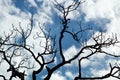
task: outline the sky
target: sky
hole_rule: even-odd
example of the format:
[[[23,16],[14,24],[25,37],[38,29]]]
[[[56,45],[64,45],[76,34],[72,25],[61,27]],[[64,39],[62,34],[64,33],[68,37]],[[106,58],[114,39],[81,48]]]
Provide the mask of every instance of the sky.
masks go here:
[[[27,24],[31,23],[30,22],[31,17],[33,14],[33,24],[34,28],[30,37],[28,38],[27,43],[31,45],[34,43],[35,44],[35,48],[34,52],[37,53],[40,49],[42,52],[43,48],[39,48],[39,41],[45,42],[45,39],[40,39],[34,40],[33,37],[36,33],[40,31],[38,25],[39,27],[38,23],[44,24],[46,25],[42,27],[47,31],[50,28],[52,28],[52,35],[57,34],[58,37],[61,29],[61,26],[59,16],[61,16],[61,15],[58,10],[56,10],[53,4],[53,0],[0,0],[0,37],[1,35],[4,39],[4,33],[8,34],[12,28],[12,24],[13,25],[17,28],[19,28],[19,23],[21,23],[22,28],[27,29]],[[93,36],[98,34],[101,29],[107,36],[105,37],[109,37],[113,33],[117,34],[119,41],[120,35],[120,13],[120,0],[84,0],[85,2],[81,4],[79,8],[75,11],[69,14],[68,16],[71,20],[71,24],[70,25],[74,30],[78,30],[78,26],[76,23],[77,21],[81,21],[83,25],[82,28],[86,28],[86,26],[90,25],[95,33],[95,34],[92,35],[92,33],[88,31],[83,33],[83,40],[85,40],[86,39],[88,44],[94,44],[94,42],[91,37],[91,35]],[[105,73],[109,72],[109,67],[108,63],[111,63],[120,62],[120,58],[118,59],[112,58],[114,57],[109,57],[103,54],[96,54],[89,59],[91,60],[86,59],[82,61],[82,76],[100,76],[104,74]],[[68,64],[53,73],[51,80],[72,80],[75,78],[74,77],[78,76],[78,61],[74,61],[70,64]],[[72,37],[68,35],[65,36],[67,37],[63,39],[63,47],[64,53],[66,60],[69,59],[73,56],[78,52],[81,46],[80,44],[79,44],[70,38]],[[110,47],[104,50],[108,51],[110,53],[114,53],[118,55],[120,54],[120,49],[117,47],[110,46]],[[9,67],[6,67],[7,63],[5,63],[0,65],[0,74],[4,74],[7,76],[11,74],[9,73],[8,73],[4,70]],[[70,4],[72,0],[56,0],[60,3],[64,3],[66,6]],[[40,73],[37,78],[42,78],[46,72],[44,71],[43,70],[42,75]],[[30,80],[30,75],[31,71],[27,71],[29,75],[29,76],[25,79]],[[111,79],[118,80],[111,77],[109,78],[104,80],[113,80]],[[81,56],[85,56],[90,52],[86,51],[86,54]],[[14,59],[19,62],[20,61],[18,60],[23,58],[19,57],[19,59],[18,59]],[[56,65],[59,61],[59,59],[56,59]],[[21,41],[20,37],[18,37],[18,41]],[[3,69],[3,66],[5,66],[5,69]],[[46,57],[46,59],[50,59],[48,58]],[[36,66],[38,66],[37,64],[36,62]],[[40,35],[43,36],[43,34]],[[29,60],[32,61],[32,60],[33,59]],[[119,43],[118,46],[120,45]],[[105,65],[100,65],[103,64]]]

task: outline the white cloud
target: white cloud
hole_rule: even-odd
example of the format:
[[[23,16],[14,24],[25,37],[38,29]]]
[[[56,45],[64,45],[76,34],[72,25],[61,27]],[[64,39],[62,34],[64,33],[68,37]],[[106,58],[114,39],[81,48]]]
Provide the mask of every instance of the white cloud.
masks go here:
[[[92,72],[93,76],[95,76],[99,77],[104,75],[110,72],[109,71],[109,70],[102,69],[102,70],[91,69],[91,74]]]
[[[103,79],[104,80],[120,80],[118,79],[113,77],[109,77],[111,78]]]
[[[76,53],[77,55],[77,50],[75,46],[74,45],[72,46],[65,51],[64,52],[65,59],[68,60],[72,58]]]
[[[53,15],[54,17],[53,13],[55,6],[54,8],[53,4],[51,0],[43,0],[42,4],[38,11],[39,11],[39,13],[42,17],[41,12],[42,12],[49,17],[51,17]],[[48,21],[49,21],[49,20],[48,19]]]
[[[85,3],[82,4],[82,9],[84,13],[85,11],[86,16],[86,20],[94,19],[99,18],[109,18],[109,19],[114,17],[114,10],[113,10],[115,5],[117,5],[115,4],[119,2],[119,0],[95,0],[97,1],[93,0],[85,0]]]
[[[0,16],[1,17],[3,18],[0,18],[0,25],[1,31],[0,36],[3,36],[5,31],[6,34],[10,33],[10,30],[12,30],[12,24],[16,27],[20,27],[18,26],[19,22],[23,22],[21,23],[25,25],[29,22],[28,17],[30,20],[30,14],[25,14],[27,13],[20,12],[20,10],[13,5],[11,1],[12,0],[1,0],[0,5],[1,3],[0,8],[0,13],[1,11]],[[11,15],[14,14],[16,15]]]
[[[85,68],[86,67],[90,65],[91,65],[90,62],[91,61],[87,59],[83,59],[81,62],[81,67]]]
[[[51,80],[67,80],[65,77],[65,75],[64,77],[60,71],[57,72],[52,74],[52,75],[50,79]]]
[[[120,23],[119,25],[120,21],[120,14],[119,16],[120,11],[120,7],[119,3],[120,5],[120,0],[87,0],[82,4],[82,8],[81,8],[83,12],[84,12],[86,16],[85,17],[86,21],[90,21],[91,20],[96,21],[98,18],[98,20],[101,19],[106,19],[110,20],[110,23],[106,23],[108,24],[104,26],[107,27],[107,32],[108,34],[113,33],[117,33],[119,36],[120,38],[120,33],[119,31],[120,27],[119,29]]]
[[[32,6],[37,7],[37,5],[35,1],[36,0],[27,0],[28,2],[32,4]]]
[[[7,69],[9,69],[9,67],[8,63],[4,62],[3,61],[0,65],[0,75],[4,75],[7,79],[10,77],[11,72],[7,72]]]
[[[67,76],[71,79],[73,80],[75,76],[69,71],[68,71],[65,73],[66,75]]]
[[[94,75],[92,76],[99,77],[103,76],[111,71],[109,70],[111,69],[103,69],[99,70],[95,69],[91,69],[91,71],[90,72]],[[102,79],[103,80],[119,80],[119,79],[112,77],[108,77],[110,78]]]
[[[74,79],[78,74],[73,73],[70,71],[66,71],[65,74],[67,78],[68,76],[69,80],[74,80]]]

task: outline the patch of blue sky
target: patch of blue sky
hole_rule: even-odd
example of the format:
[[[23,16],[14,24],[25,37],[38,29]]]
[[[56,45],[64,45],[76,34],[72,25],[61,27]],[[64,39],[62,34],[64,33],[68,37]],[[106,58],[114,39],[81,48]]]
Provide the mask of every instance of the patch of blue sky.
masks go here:
[[[59,22],[61,22],[58,15],[54,12],[53,11],[54,16],[53,14],[52,19],[54,23],[52,24],[47,24],[45,28],[46,30],[50,30],[48,29],[51,28],[51,35],[55,35],[56,37],[57,44],[59,40],[58,40],[60,35],[60,31],[61,31],[63,27],[61,23]],[[73,40],[71,35],[65,33],[64,37],[65,36],[63,39],[63,45],[64,43],[63,48],[63,49],[67,49],[68,48],[74,44],[78,45],[77,44],[76,41]],[[60,46],[56,44],[57,47]]]
[[[36,79],[38,80],[42,80],[43,78],[43,76],[44,78],[46,74],[47,76],[47,72],[46,69],[43,69],[40,73],[36,75]],[[30,74],[28,75],[27,80],[32,80],[32,73],[28,73]]]
[[[34,0],[38,7],[42,7],[40,6],[42,5],[44,0],[38,1],[40,0]]]
[[[83,12],[82,15],[78,17],[78,18],[74,20],[70,20],[70,23],[67,25],[69,26],[68,30],[72,31],[72,29],[75,33],[75,31],[79,31],[80,29],[80,25],[79,25],[80,23],[78,22],[81,22],[81,27],[83,30],[89,28],[91,28],[91,30],[87,30],[82,32],[83,33],[78,34],[79,37],[83,42],[88,40],[90,37],[91,39],[92,33],[93,35],[92,30],[93,32],[100,31],[105,32],[107,31],[106,24],[110,23],[110,20],[104,18],[96,20],[92,20],[88,22],[86,22],[84,18],[85,18],[85,14]],[[60,34],[60,30],[63,28],[60,22],[59,16],[53,11],[53,14],[52,19],[54,23],[49,25],[48,23],[45,29],[48,30],[48,27],[52,29],[52,33],[55,35],[57,35],[57,39],[59,38]],[[80,47],[80,43],[78,46],[78,44],[74,39],[73,41],[73,37],[70,35],[66,33],[65,35],[64,33],[65,38],[64,36],[63,42],[64,46],[63,44],[63,49],[66,49],[73,45],[77,46],[75,47]],[[52,27],[49,27],[50,26]]]
[[[89,77],[93,76],[90,70],[90,67],[85,67],[87,68],[82,68],[81,71],[81,76],[84,77]]]
[[[106,24],[110,23],[110,20],[105,18],[101,18],[96,20],[91,20],[88,22],[86,23],[89,24],[94,31],[104,32],[108,31],[107,30]]]
[[[27,80],[32,80],[32,73],[28,73],[30,74],[27,76]]]
[[[13,0],[13,4],[22,11],[25,12],[30,12],[31,14],[35,14],[37,12],[37,8],[33,6],[31,6],[29,2],[26,1],[28,0]]]
[[[51,27],[52,33],[50,34],[54,34],[53,35],[57,33],[58,33],[58,30],[60,32],[61,25],[60,20],[58,13],[54,10],[52,8],[52,15],[50,16],[53,22],[53,24],[47,23],[45,23],[46,25],[45,29],[48,31]]]
[[[23,45],[24,43],[24,38],[22,37],[18,37],[15,39],[15,43],[17,43],[19,45]]]
[[[36,78],[39,80],[42,80],[44,76],[45,77],[47,75],[47,71],[45,69],[43,70],[38,74],[37,74]]]
[[[100,70],[105,69],[103,67],[99,66],[93,66],[95,67],[91,66],[88,66],[84,68],[81,68],[81,76],[84,77],[88,77],[95,76],[91,73],[91,69],[94,70]],[[99,77],[97,76],[96,76],[94,77]]]

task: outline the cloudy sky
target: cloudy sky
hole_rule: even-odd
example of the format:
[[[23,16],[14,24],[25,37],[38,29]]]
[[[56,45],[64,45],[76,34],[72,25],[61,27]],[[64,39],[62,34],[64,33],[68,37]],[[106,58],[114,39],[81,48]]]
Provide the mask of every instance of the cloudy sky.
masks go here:
[[[53,0],[0,0],[0,36],[2,36],[3,38],[4,32],[9,33],[12,28],[12,24],[16,27],[18,27],[19,22],[21,22],[21,26],[25,29],[28,28],[25,26],[30,23],[31,15],[33,15],[34,25],[35,26],[31,36],[28,40],[29,45],[31,42],[38,43],[37,40],[35,42],[33,38],[31,37],[35,34],[34,33],[39,31],[37,26],[38,26],[39,21],[42,25],[44,22],[46,26],[45,27],[43,26],[44,29],[53,28],[52,30],[54,34],[58,33],[61,28],[59,27],[61,26],[60,22],[59,17],[61,14],[54,8],[53,4]],[[120,0],[85,0],[85,2],[81,5],[79,9],[74,12],[69,14],[68,17],[74,22],[70,24],[72,25],[75,30],[77,25],[75,25],[76,21],[82,21],[83,25],[84,23],[86,25],[82,27],[84,28],[88,25],[92,26],[92,28],[96,35],[100,30],[101,30],[108,35],[111,35],[112,33],[116,33],[118,37],[119,40],[120,36],[120,30],[119,32],[120,26]],[[105,73],[109,72],[109,66],[108,64],[109,62],[114,64],[116,62],[120,62],[119,59],[115,59],[111,57],[109,57],[103,54],[95,54],[90,60],[86,60],[88,59],[82,61],[82,70],[83,76],[100,76],[104,74]],[[77,61],[73,61],[71,65],[65,65],[65,66],[61,68],[53,74],[51,80],[73,80],[76,75],[77,77],[78,73],[78,68]],[[71,38],[70,36],[66,36],[68,37],[64,39],[64,48],[63,46],[65,58],[68,59],[76,53],[78,53],[77,52],[81,46],[72,40],[70,40]],[[120,54],[120,49],[117,48],[119,47],[113,47],[111,46],[107,51],[111,53],[115,52],[116,54]],[[88,43],[93,43],[90,36],[90,32],[86,32],[82,35],[85,36],[82,38],[86,38]],[[69,5],[72,0],[56,0],[60,3],[65,3],[65,5]],[[1,66],[0,67],[0,74],[7,74]],[[39,50],[39,45],[36,45],[35,49],[37,49],[35,51]],[[41,75],[41,79],[44,76],[44,75]],[[111,80],[111,78],[107,79],[105,80]],[[1,65],[4,66],[8,64],[6,64]],[[101,65],[101,64],[105,64],[106,65]],[[6,67],[3,68],[7,68],[7,65]],[[44,40],[45,39],[41,40],[44,41]],[[42,73],[44,74],[46,72]]]

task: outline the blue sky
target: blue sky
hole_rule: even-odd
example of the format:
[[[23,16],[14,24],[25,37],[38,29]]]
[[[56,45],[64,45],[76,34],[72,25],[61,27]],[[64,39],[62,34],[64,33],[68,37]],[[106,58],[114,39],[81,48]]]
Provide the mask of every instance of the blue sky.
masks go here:
[[[43,42],[44,44],[44,39],[38,39],[36,40],[32,39],[32,36],[34,36],[36,32],[39,32],[38,23],[44,24],[46,25],[42,27],[47,31],[50,27],[52,30],[51,34],[54,35],[56,34],[58,38],[59,37],[59,33],[62,28],[60,27],[62,26],[60,22],[59,16],[61,15],[54,7],[52,3],[53,0],[0,0],[0,25],[1,31],[0,36],[3,36],[4,32],[9,33],[12,28],[12,23],[15,27],[19,28],[18,27],[19,22],[21,22],[21,26],[26,30],[26,26],[30,21],[31,15],[33,15],[34,25],[34,29],[31,36],[28,39],[28,44],[32,45],[33,42],[36,46],[35,47],[35,53],[39,52],[39,48],[41,51],[38,44],[39,40]],[[82,34],[82,39],[88,42],[88,44],[94,44],[93,39],[92,41],[91,36],[98,34],[101,30],[105,33],[108,38],[112,33],[116,33],[118,36],[118,40],[120,36],[120,13],[120,0],[85,0],[85,2],[81,5],[79,9],[74,12],[69,14],[68,16],[71,20],[71,22],[69,25],[71,31],[72,29],[77,30],[80,28],[78,27],[77,22],[81,21],[84,29],[89,27],[89,25],[92,29],[92,31],[87,31]],[[108,63],[110,62],[114,64],[116,62],[120,62],[119,59],[115,60],[114,58],[106,56],[107,55],[101,54],[97,54],[92,57],[90,57],[90,60],[83,60],[82,62],[83,76],[100,76],[109,71],[108,67]],[[59,69],[60,70],[55,71],[51,78],[51,80],[73,80],[75,76],[78,76],[78,60],[74,61],[69,65],[66,65]],[[81,44],[79,44],[75,41],[74,41],[70,35],[66,34],[64,35],[66,36],[63,40],[63,47],[65,58],[68,59],[77,53],[81,46]],[[120,54],[120,50],[116,47],[110,46],[110,48],[106,49],[105,50],[111,53],[115,52],[116,54]],[[65,3],[65,5],[69,5],[70,1],[73,1],[71,0],[56,0],[60,3],[66,2]],[[0,65],[0,74],[4,74],[7,75],[5,76],[10,75],[4,71]],[[38,75],[38,79],[43,77],[46,73],[45,69],[42,73]],[[52,65],[56,65],[58,62],[59,64],[60,59],[56,59],[56,63]],[[18,38],[18,41],[21,42],[21,38]],[[28,75],[29,75],[30,75],[31,71],[28,71]],[[93,30],[95,34],[91,34]],[[86,56],[89,52],[86,51]],[[3,66],[7,65],[8,64],[3,64]],[[100,64],[106,64],[102,66]],[[27,80],[29,80],[30,76],[29,76]],[[112,78],[107,79],[111,80]],[[58,45],[56,45],[57,49]],[[38,67],[37,63],[36,66]],[[85,55],[80,55],[83,56]],[[48,59],[50,58],[45,58]]]

